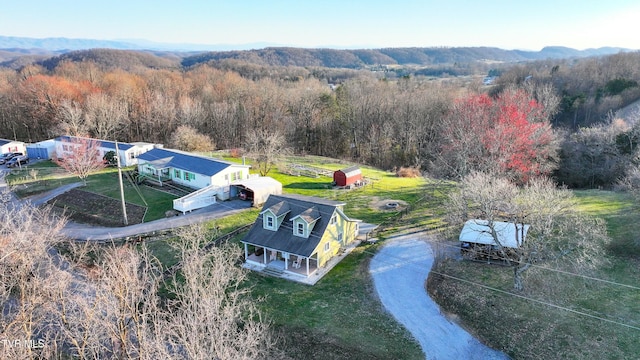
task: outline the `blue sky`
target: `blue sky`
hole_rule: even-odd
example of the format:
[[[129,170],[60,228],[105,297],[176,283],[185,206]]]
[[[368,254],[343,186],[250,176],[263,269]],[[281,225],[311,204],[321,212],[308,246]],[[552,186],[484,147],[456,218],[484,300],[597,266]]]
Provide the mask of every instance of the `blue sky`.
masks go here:
[[[38,38],[59,37],[112,40],[123,39],[143,39],[162,43],[219,44],[246,44],[263,42],[285,46],[352,48],[459,46],[491,46],[506,49],[540,50],[544,46],[566,46],[580,49],[610,46],[640,49],[640,0],[485,0],[400,0],[390,1],[368,0],[244,0],[102,0],[0,0],[0,35]]]

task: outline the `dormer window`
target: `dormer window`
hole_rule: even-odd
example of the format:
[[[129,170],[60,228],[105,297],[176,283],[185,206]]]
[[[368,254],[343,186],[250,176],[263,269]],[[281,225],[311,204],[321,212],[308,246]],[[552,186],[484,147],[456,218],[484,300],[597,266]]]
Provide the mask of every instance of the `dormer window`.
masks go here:
[[[316,223],[321,217],[319,212],[315,206],[314,207],[307,209],[299,214],[291,218],[291,220],[293,223],[293,235],[301,237],[308,238],[313,230]]]
[[[288,204],[281,202],[276,204],[265,210],[261,213],[263,217],[263,228],[268,230],[277,231],[279,228],[286,215],[290,212]]]

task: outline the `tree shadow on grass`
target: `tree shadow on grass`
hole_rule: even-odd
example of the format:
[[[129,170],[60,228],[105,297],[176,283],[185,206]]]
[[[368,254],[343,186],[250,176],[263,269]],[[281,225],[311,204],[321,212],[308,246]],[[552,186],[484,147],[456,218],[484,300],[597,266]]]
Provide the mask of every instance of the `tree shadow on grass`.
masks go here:
[[[292,189],[297,189],[316,190],[323,189],[328,190],[332,189],[332,186],[330,182],[296,182],[298,183],[293,183],[283,186],[283,188]]]

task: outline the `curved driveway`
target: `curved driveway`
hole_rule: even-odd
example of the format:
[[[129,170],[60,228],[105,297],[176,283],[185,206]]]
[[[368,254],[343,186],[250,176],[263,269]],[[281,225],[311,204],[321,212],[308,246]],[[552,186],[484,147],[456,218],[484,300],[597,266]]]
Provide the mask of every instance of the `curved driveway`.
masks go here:
[[[370,270],[377,293],[384,307],[401,323],[409,330],[420,344],[427,359],[509,359],[506,355],[485,346],[459,326],[445,318],[440,312],[439,306],[428,296],[425,290],[425,282],[433,263],[433,253],[431,247],[427,241],[427,235],[423,233],[404,235],[391,239],[373,258],[370,265]]]
[[[69,238],[77,240],[109,240],[170,229],[219,218],[242,211],[250,207],[250,202],[238,200],[231,200],[217,203],[204,208],[198,209],[186,214],[139,224],[122,227],[103,227],[76,223],[69,221],[62,230],[62,233]],[[30,203],[35,206],[39,206],[67,191],[82,186],[82,183],[78,182],[62,186],[51,191],[23,199],[22,202]],[[0,188],[6,187],[3,177],[5,173],[0,173]],[[16,203],[21,201],[16,199]]]
[[[250,207],[250,202],[238,200],[219,202],[213,205],[208,206],[183,215],[122,227],[102,227],[68,222],[62,231],[63,234],[70,238],[80,240],[107,240],[120,238],[175,228],[187,225],[224,217],[245,210]]]

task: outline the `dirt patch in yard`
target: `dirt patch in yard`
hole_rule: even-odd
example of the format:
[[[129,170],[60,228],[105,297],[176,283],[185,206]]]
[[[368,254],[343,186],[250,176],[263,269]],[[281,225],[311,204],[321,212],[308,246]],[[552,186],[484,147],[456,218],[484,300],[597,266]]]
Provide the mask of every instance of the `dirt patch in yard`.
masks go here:
[[[401,211],[407,207],[407,203],[401,200],[387,199],[380,200],[378,197],[373,197],[370,203],[371,208],[381,211]]]
[[[48,204],[53,205],[55,210],[65,214],[70,220],[75,222],[101,226],[116,227],[123,226],[122,206],[119,200],[93,193],[76,189],[73,189],[49,201]],[[127,202],[126,207],[129,225],[134,224],[142,223],[146,212],[146,207],[139,206]]]

